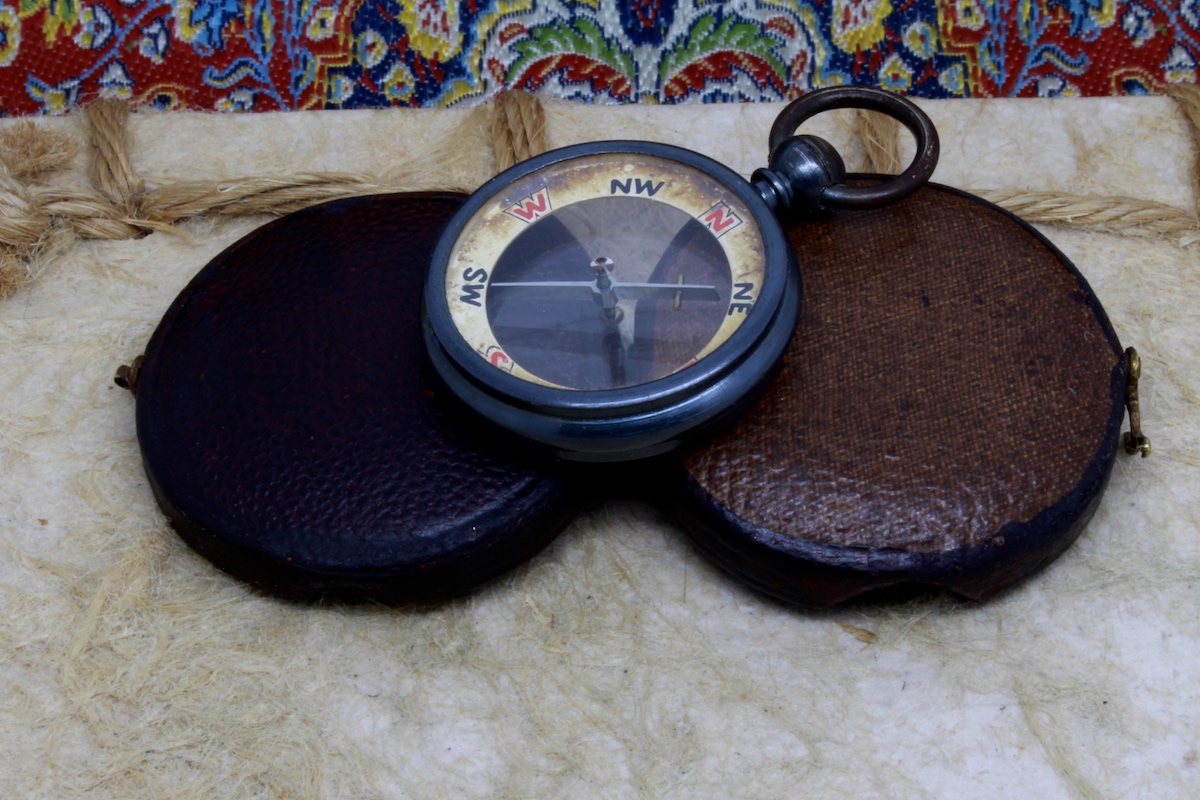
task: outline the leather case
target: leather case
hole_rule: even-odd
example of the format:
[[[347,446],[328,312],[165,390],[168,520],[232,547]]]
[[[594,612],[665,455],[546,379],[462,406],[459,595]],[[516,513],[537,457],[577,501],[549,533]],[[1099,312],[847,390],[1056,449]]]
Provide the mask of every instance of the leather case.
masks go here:
[[[313,207],[268,224],[231,246],[203,269],[176,300],[153,335],[134,379],[138,439],[153,492],[179,536],[218,567],[260,588],[288,596],[372,597],[388,601],[424,601],[457,594],[497,576],[536,553],[568,523],[576,511],[575,493],[555,462],[525,455],[462,422],[465,415],[435,383],[426,363],[418,318],[422,286],[438,234],[466,196],[441,192],[353,198]]]
[[[801,320],[778,374],[753,409],[717,436],[674,459],[669,503],[699,549],[730,573],[767,593],[808,606],[827,606],[876,588],[905,583],[943,588],[971,598],[986,598],[1045,565],[1074,541],[1095,510],[1109,477],[1123,417],[1126,370],[1122,348],[1097,299],[1075,267],[1034,229],[993,205],[951,189],[930,184],[902,202],[874,211],[843,212],[786,226],[806,284]]]

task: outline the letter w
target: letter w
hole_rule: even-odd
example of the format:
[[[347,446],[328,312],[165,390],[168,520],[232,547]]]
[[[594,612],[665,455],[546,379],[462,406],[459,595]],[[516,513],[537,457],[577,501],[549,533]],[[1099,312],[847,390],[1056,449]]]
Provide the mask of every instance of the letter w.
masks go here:
[[[482,307],[480,302],[482,290],[485,288],[485,284],[470,284],[462,286],[464,294],[460,297],[460,301],[478,307]]]
[[[644,181],[639,178],[635,180],[635,192],[638,194],[645,194],[652,197],[662,188],[665,182],[660,182],[656,184],[649,180]]]
[[[546,189],[542,189],[534,194],[519,201],[505,210],[505,212],[527,223],[537,219],[551,209],[550,197]]]

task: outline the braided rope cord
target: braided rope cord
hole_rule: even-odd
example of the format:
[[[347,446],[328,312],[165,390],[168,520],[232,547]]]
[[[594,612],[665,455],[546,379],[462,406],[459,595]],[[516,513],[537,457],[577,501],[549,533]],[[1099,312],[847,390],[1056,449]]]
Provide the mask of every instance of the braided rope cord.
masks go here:
[[[140,237],[155,231],[180,233],[175,223],[189,218],[217,215],[285,214],[324,201],[360,195],[428,188],[430,159],[436,161],[436,153],[415,157],[386,176],[331,172],[314,172],[210,182],[179,182],[147,189],[129,157],[128,105],[115,101],[97,101],[86,108],[89,187],[53,187],[46,179],[71,164],[79,146],[69,137],[26,121],[0,129],[0,298],[37,277],[51,261],[81,239],[121,240]],[[1197,210],[1122,196],[1087,196],[1055,192],[976,191],[981,196],[1035,223],[1075,225],[1118,235],[1175,237],[1182,245],[1200,240]],[[502,170],[547,150],[546,113],[536,96],[521,92],[502,93],[490,107],[490,131],[496,170]],[[860,112],[855,122],[871,172],[896,172],[900,166],[899,123],[880,115]],[[1169,92],[1192,124],[1193,133],[1200,142],[1200,87],[1180,85]],[[1193,167],[1193,181],[1200,186],[1200,164]]]

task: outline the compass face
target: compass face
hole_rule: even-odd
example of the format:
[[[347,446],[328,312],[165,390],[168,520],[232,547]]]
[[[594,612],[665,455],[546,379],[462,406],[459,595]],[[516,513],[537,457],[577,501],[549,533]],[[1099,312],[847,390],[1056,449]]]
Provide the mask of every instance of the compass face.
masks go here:
[[[655,381],[686,370],[712,354],[754,315],[766,269],[763,234],[750,210],[736,192],[698,167],[643,152],[593,154],[557,161],[516,178],[490,197],[466,222],[450,250],[444,274],[445,299],[452,324],[463,341],[488,365],[531,384],[580,391],[621,389]]]

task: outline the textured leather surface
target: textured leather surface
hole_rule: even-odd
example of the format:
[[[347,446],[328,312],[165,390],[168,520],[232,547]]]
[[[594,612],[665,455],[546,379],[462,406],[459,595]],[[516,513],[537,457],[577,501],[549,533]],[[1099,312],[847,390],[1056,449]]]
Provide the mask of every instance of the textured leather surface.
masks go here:
[[[716,438],[687,452],[681,516],[713,556],[752,581],[758,567],[785,584],[812,565],[836,565],[847,582],[828,594],[852,594],[869,585],[906,580],[938,583],[977,596],[995,591],[1065,548],[1094,508],[1111,464],[1122,415],[1123,363],[1121,347],[1094,295],[1065,259],[1031,229],[999,210],[944,188],[927,187],[898,205],[787,225],[807,289],[801,321],[776,378],[756,407]],[[822,589],[790,585],[764,589],[820,605]]]
[[[421,290],[437,235],[465,197],[446,193],[359,197],[308,209],[259,229],[214,259],[175,301],[148,346],[139,378],[137,405],[138,434],[148,474],[164,509],[181,535],[218,566],[254,584],[282,593],[327,592],[419,601],[464,591],[534,554],[570,520],[576,506],[553,461],[526,459],[481,431],[464,428],[460,411],[435,383],[425,359],[419,324]]]

